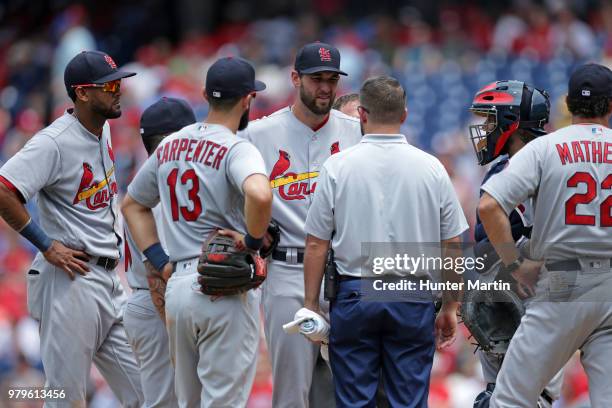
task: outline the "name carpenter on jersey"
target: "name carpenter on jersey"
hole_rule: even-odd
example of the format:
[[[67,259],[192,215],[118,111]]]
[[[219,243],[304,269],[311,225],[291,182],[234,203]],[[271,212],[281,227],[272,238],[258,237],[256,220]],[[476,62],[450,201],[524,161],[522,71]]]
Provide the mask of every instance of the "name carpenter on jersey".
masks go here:
[[[159,147],[156,151],[158,166],[170,161],[175,161],[196,162],[201,163],[208,167],[218,170],[222,160],[226,154],[228,149],[210,140],[202,139],[176,138],[171,142]]]

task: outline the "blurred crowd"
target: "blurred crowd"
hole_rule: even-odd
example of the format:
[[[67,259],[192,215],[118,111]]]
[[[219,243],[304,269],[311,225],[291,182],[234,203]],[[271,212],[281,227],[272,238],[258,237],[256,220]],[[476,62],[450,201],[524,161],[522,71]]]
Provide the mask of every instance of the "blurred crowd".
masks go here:
[[[467,110],[475,90],[496,79],[518,79],[547,90],[553,100],[551,130],[568,123],[563,101],[569,72],[578,64],[590,60],[607,62],[612,56],[612,5],[604,1],[576,1],[548,0],[543,2],[517,1],[493,6],[478,2],[443,2],[437,7],[400,6],[396,1],[392,12],[359,14],[359,4],[336,0],[309,2],[310,9],[288,16],[249,19],[250,15],[238,7],[245,2],[227,2],[241,18],[225,18],[215,23],[215,28],[165,36],[152,27],[147,37],[147,25],[154,24],[142,16],[143,11],[123,7],[120,30],[111,24],[101,25],[97,14],[82,6],[74,5],[56,10],[41,24],[24,33],[21,19],[12,19],[0,25],[0,165],[21,148],[34,134],[70,106],[63,83],[63,71],[67,62],[82,49],[101,49],[110,53],[125,69],[139,74],[122,82],[122,117],[111,122],[119,185],[123,191],[146,156],[140,141],[138,124],[141,111],[162,96],[184,97],[191,103],[199,119],[205,119],[208,109],[201,96],[205,70],[218,56],[239,55],[255,62],[258,77],[269,85],[265,92],[259,93],[250,114],[254,119],[291,103],[293,91],[289,78],[295,51],[303,44],[316,39],[334,44],[342,53],[342,69],[350,74],[341,80],[339,94],[357,91],[364,78],[382,73],[396,76],[407,89],[409,116],[403,130],[412,143],[433,153],[442,160],[452,178],[469,222],[473,227],[479,186],[485,170],[477,165],[466,127],[473,120]],[[13,385],[43,384],[36,323],[27,317],[25,276],[35,249],[0,220],[0,392]],[[464,326],[453,348],[436,356],[431,381],[430,406],[434,408],[470,408],[475,395],[483,389],[481,370]],[[563,398],[556,407],[577,408],[585,405],[588,384],[577,358],[572,359],[566,371]],[[263,341],[262,354],[250,407],[271,407],[271,379]],[[117,405],[99,373],[91,371],[91,407],[112,407]],[[32,202],[27,207],[34,216],[37,210]],[[130,30],[140,33],[136,41]]]

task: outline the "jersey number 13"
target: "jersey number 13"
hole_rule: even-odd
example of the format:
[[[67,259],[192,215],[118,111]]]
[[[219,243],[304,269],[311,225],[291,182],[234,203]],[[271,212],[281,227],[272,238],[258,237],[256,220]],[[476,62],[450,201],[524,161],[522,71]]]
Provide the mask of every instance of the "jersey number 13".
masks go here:
[[[185,186],[189,182],[191,182],[191,187],[188,191],[188,198],[192,204],[189,207],[185,206],[179,206],[176,191],[177,183],[179,180],[179,169],[175,168],[168,174],[167,182],[169,189],[172,217],[175,222],[179,220],[179,212],[185,221],[196,221],[201,213],[202,211],[202,204],[199,195],[199,180],[194,169],[187,169],[180,177],[180,183]]]

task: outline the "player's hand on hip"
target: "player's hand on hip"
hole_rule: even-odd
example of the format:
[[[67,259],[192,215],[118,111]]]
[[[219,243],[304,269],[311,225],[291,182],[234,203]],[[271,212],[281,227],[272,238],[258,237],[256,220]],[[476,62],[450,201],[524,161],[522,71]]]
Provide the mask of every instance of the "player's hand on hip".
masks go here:
[[[449,304],[445,303],[442,307],[437,316],[435,322],[435,335],[436,349],[441,350],[450,346],[456,341],[457,318],[458,302],[450,302]]]
[[[517,282],[517,291],[519,296],[524,299],[535,296],[535,290],[539,277],[540,271],[542,266],[542,262],[525,259],[519,268],[513,272],[511,274]]]
[[[222,229],[220,230],[219,231],[219,235],[226,236],[227,236],[233,239],[235,247],[239,250],[242,251],[246,250],[246,246],[244,242],[244,235],[236,231],[227,229]]]
[[[87,263],[90,259],[89,255],[82,251],[72,249],[53,239],[51,246],[43,254],[46,260],[53,265],[61,269],[67,273],[71,280],[74,280],[76,273],[85,276],[89,271],[89,267]]]

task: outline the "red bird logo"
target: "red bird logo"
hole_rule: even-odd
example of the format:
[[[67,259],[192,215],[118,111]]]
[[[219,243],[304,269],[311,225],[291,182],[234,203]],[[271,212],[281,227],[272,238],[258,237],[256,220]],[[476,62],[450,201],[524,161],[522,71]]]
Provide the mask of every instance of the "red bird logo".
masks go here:
[[[339,143],[339,141],[335,141],[330,147],[330,151],[331,155],[333,155],[340,152]]]
[[[285,173],[289,169],[290,165],[290,155],[285,151],[279,149],[279,157],[273,168],[269,177],[269,180],[273,180]]]
[[[92,167],[89,163],[83,162],[83,174],[73,202],[73,204],[77,204],[80,201],[79,198],[80,193],[90,188],[93,181],[93,176],[94,178]]]

